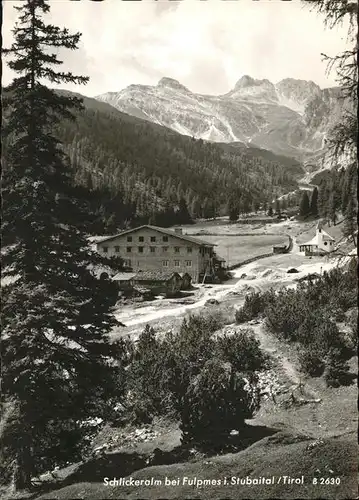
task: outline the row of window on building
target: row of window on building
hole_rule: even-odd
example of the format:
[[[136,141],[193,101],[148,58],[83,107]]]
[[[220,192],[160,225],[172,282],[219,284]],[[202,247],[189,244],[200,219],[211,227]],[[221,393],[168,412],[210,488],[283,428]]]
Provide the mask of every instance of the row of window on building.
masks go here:
[[[157,240],[157,237],[155,236],[150,236],[149,239],[150,242],[156,242]],[[134,240],[132,236],[127,236],[127,242],[133,242]],[[144,236],[138,236],[138,241],[140,242],[144,242]],[[162,236],[162,241],[164,242],[168,242],[168,236]],[[158,238],[159,241],[161,239],[159,238]]]
[[[127,246],[126,249],[126,253],[131,253],[133,248],[137,248],[138,252],[140,253],[144,253],[144,248],[143,246],[135,247]],[[150,246],[149,249],[150,249],[150,253],[156,253],[156,248],[160,249],[158,247]],[[169,248],[168,246],[164,246],[163,248],[162,246],[162,253],[164,253],[168,252]],[[120,246],[114,246],[115,253],[119,253],[120,251]],[[105,246],[102,247],[104,253],[108,253],[108,251],[109,247]],[[180,253],[180,247],[174,247],[174,252],[176,253]],[[192,253],[192,247],[187,247],[187,253]]]
[[[181,267],[181,261],[179,260],[174,260],[173,263],[174,263],[174,267]],[[185,266],[188,267],[192,267],[192,261],[190,260],[186,260],[185,262]],[[162,260],[162,266],[165,267],[169,267],[169,262],[168,260],[164,260],[163,262]]]
[[[182,266],[182,262],[179,260],[174,260],[173,262],[173,266],[176,267],[180,267]],[[165,268],[169,267],[170,265],[170,261],[168,260],[163,260],[162,262],[162,266]],[[192,267],[192,261],[190,260],[185,260],[184,263],[185,267]],[[125,259],[124,262],[125,265],[131,267],[132,267],[132,263],[131,259]],[[140,262],[138,260],[137,265],[138,266],[140,266]]]

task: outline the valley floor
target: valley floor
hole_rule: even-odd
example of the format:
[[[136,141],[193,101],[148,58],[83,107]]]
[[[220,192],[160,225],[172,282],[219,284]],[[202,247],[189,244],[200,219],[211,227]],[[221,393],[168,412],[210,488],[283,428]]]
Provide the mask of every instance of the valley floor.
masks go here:
[[[294,244],[291,253],[273,255],[240,267],[233,271],[233,278],[220,285],[208,285],[196,284],[189,296],[178,299],[161,299],[150,302],[133,305],[126,305],[120,304],[115,314],[117,319],[126,326],[117,328],[112,333],[113,338],[129,335],[136,338],[141,332],[147,323],[160,332],[175,328],[180,324],[184,316],[202,310],[208,300],[214,299],[220,303],[220,308],[230,311],[231,309],[241,307],[247,293],[251,291],[265,290],[272,287],[277,289],[283,286],[295,286],[297,279],[311,273],[320,273],[338,265],[337,259],[322,257],[306,257],[300,253],[297,241],[301,242],[309,238],[315,227],[316,222],[302,223],[285,221],[277,224],[266,225],[265,229],[267,233],[282,235],[290,235],[293,239]],[[248,234],[252,229],[254,234],[263,231],[263,226],[241,226],[239,229],[236,225],[218,224],[212,228],[213,232],[226,234],[230,231],[235,234],[239,231]],[[292,274],[287,274],[288,268],[297,268],[298,273]],[[208,232],[212,230],[207,225],[203,225]],[[195,226],[191,226],[191,232],[196,232]],[[247,253],[241,260],[248,258]],[[199,224],[199,230],[203,228]]]

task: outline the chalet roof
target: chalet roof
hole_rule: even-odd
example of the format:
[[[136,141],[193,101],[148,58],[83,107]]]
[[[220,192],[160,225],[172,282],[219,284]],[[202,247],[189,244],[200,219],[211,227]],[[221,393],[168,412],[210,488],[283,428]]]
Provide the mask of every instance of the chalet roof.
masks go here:
[[[175,275],[180,276],[177,272],[165,271],[154,270],[151,270],[147,271],[141,271],[136,274],[134,278],[135,281],[167,281],[173,277]]]
[[[126,273],[119,273],[115,275],[112,279],[118,281],[127,281],[134,278],[136,274],[137,273],[128,273],[124,272]]]
[[[319,243],[319,235],[318,230],[316,234],[310,241],[304,243],[300,243],[300,245],[298,246],[311,245],[318,245]],[[321,230],[321,233],[323,241],[335,241],[335,239],[323,230]]]
[[[318,245],[319,241],[318,243],[318,238],[316,235],[315,237],[308,241],[304,243],[301,243],[300,246],[307,245],[305,246],[309,246]]]
[[[97,243],[101,243],[115,239],[120,236],[130,234],[139,230],[146,228],[162,233],[162,234],[177,238],[197,245],[214,247],[217,244],[207,242],[204,240],[196,238],[190,236],[177,233],[171,230],[156,226],[148,225],[143,225],[136,228],[131,229],[123,231],[113,236],[105,238]]]
[[[334,238],[322,229],[321,231],[323,238],[323,240],[328,240],[335,241],[335,238]]]

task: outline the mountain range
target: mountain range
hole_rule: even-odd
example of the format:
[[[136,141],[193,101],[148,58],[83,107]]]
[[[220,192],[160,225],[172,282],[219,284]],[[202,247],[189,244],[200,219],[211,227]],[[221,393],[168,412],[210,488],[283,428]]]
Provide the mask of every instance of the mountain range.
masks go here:
[[[322,90],[315,82],[288,78],[274,84],[267,79],[257,80],[245,74],[236,84],[233,89],[225,94],[217,96],[198,94],[192,92],[178,81],[167,77],[161,79],[157,85],[131,85],[118,92],[110,92],[97,96],[97,100],[103,101],[123,112],[172,129],[182,134],[209,141],[227,143],[238,142],[268,150],[280,155],[294,158],[304,163],[320,157],[325,147],[325,139],[331,127],[340,119],[342,103],[339,99],[340,89],[335,87]]]
[[[127,221],[133,220],[137,224],[146,222],[177,208],[184,199],[191,216],[209,218],[216,214],[223,215],[227,213],[229,195],[236,195],[244,213],[256,206],[270,203],[273,199],[298,188],[297,181],[306,173],[299,161],[258,148],[246,146],[239,141],[230,143],[216,143],[183,135],[171,129],[122,112],[107,103],[66,91],[57,91],[61,94],[83,98],[83,109],[76,112],[74,121],[64,120],[59,123],[56,132],[70,161],[73,171],[74,185],[86,187],[97,198],[93,200],[83,191],[84,203],[94,205],[85,210],[90,214],[96,213],[96,219],[86,220],[87,229],[99,234],[104,230],[113,231]],[[106,222],[106,228],[98,226],[98,218]]]

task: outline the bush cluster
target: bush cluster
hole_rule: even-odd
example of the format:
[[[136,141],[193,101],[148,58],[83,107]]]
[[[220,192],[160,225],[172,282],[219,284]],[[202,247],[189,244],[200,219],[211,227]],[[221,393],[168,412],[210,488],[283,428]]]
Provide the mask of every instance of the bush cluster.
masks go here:
[[[138,421],[149,420],[156,415],[171,416],[179,419],[183,442],[213,440],[215,436],[222,437],[234,429],[240,430],[246,418],[250,418],[259,406],[259,396],[256,372],[267,367],[267,359],[260,349],[259,344],[251,330],[241,330],[230,335],[218,336],[214,333],[222,326],[218,315],[194,315],[183,320],[179,333],[169,332],[160,339],[148,325],[138,339],[128,371],[128,403],[132,411],[133,418]]]
[[[355,352],[357,351],[358,347],[358,308],[356,307],[347,312],[349,313],[348,314],[346,318],[346,323],[349,329],[349,331],[347,335],[347,342],[348,348]]]
[[[267,329],[276,336],[289,342],[297,342],[301,348],[299,359],[302,371],[312,376],[321,375],[326,367],[329,374],[326,378],[328,385],[334,386],[336,379],[340,385],[347,379],[339,372],[339,365],[342,371],[347,373],[349,369],[345,360],[348,352],[357,346],[357,329],[356,316],[354,312],[347,320],[351,332],[346,336],[339,331],[336,322],[345,320],[345,312],[356,306],[357,298],[357,280],[356,265],[352,262],[345,268],[336,268],[318,278],[299,283],[296,289],[283,289],[277,292],[252,293],[246,297],[244,305],[236,314],[236,323],[243,323],[261,315],[265,316],[265,324]]]
[[[347,360],[343,357],[342,352],[338,349],[331,349],[328,354],[327,364],[326,369],[325,378],[326,382],[329,387],[338,387],[342,385],[348,385],[351,381],[351,377],[349,372],[349,368]]]
[[[270,303],[274,298],[275,295],[273,291],[268,291],[263,293],[259,292],[253,292],[249,294],[245,297],[245,301],[243,306],[237,310],[235,315],[236,321],[239,324],[247,322],[257,317],[264,312],[266,305]]]
[[[303,373],[306,373],[313,377],[318,377],[322,375],[325,368],[325,364],[321,357],[320,353],[310,350],[302,349],[299,354],[299,358],[300,368]]]

